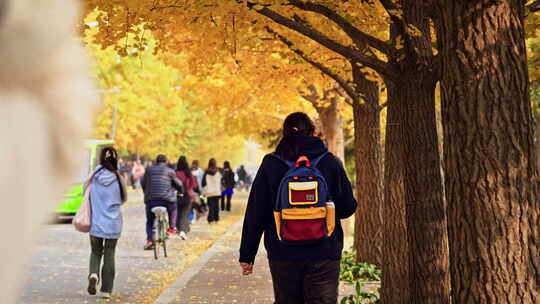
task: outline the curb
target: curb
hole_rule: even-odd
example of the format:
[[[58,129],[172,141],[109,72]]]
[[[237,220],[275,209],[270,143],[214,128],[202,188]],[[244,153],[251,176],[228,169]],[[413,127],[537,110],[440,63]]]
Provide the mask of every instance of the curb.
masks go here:
[[[225,244],[228,237],[238,231],[242,226],[244,220],[240,220],[234,224],[218,239],[214,243],[197,261],[197,262],[190,267],[167,288],[159,296],[153,304],[168,304],[175,300],[176,296],[182,291],[195,275],[197,275],[210,259],[215,255],[220,252],[222,246]]]

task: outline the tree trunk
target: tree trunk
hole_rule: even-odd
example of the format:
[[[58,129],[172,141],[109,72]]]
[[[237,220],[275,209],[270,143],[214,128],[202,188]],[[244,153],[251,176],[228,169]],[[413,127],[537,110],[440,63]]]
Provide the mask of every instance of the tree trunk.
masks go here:
[[[355,247],[357,251],[357,260],[376,265],[380,268],[382,257],[382,195],[380,129],[380,112],[371,108],[367,103],[378,106],[379,98],[379,89],[377,83],[368,81],[362,75],[358,75],[356,82],[359,91],[363,92],[366,99],[366,104],[354,103],[354,111],[356,174],[356,186],[358,205],[355,220]]]
[[[450,303],[450,287],[448,242],[446,212],[441,170],[441,158],[439,153],[435,107],[435,89],[439,74],[437,69],[439,65],[433,54],[431,35],[430,13],[432,15],[432,7],[426,5],[425,1],[403,0],[396,6],[401,9],[393,9],[396,5],[396,1],[384,1],[393,22],[391,31],[392,37],[401,37],[404,42],[403,53],[390,58],[390,62],[399,71],[400,77],[393,79],[396,89],[392,102],[400,103],[399,110],[402,125],[403,169],[406,221],[409,257],[409,302],[417,304],[429,303],[444,304]]]
[[[538,273],[540,266],[538,224],[538,179],[537,156],[534,144],[534,123],[531,111],[523,19],[523,1],[500,0],[496,1],[443,1],[439,30],[445,74],[442,83],[446,184],[448,206],[450,250],[451,254],[452,296],[454,303],[538,303],[540,296]]]
[[[441,304],[450,302],[450,283],[448,269],[448,249],[447,226],[437,134],[435,110],[435,82],[431,75],[418,72],[413,74],[404,76],[400,82],[396,83],[398,98],[394,101],[402,104],[399,108],[401,114],[403,127],[402,134],[404,158],[404,182],[408,239],[409,243],[409,279],[411,300],[415,303],[434,303]]]
[[[383,244],[381,303],[410,304],[409,285],[409,256],[405,204],[403,177],[403,148],[400,112],[401,103],[396,101],[397,96],[396,87],[391,83],[387,82],[388,97],[385,148],[384,182],[383,229]]]
[[[535,113],[535,121],[536,125],[535,132],[535,146],[537,155],[537,167],[540,168],[540,157],[538,157],[539,154],[540,156],[540,115],[536,112],[533,109],[533,113]]]
[[[321,124],[324,137],[328,146],[329,151],[333,153],[337,157],[344,163],[345,159],[344,154],[344,141],[343,122],[339,110],[338,105],[339,101],[335,98],[330,98],[330,104],[326,107],[318,106],[320,105],[315,106],[318,113]]]

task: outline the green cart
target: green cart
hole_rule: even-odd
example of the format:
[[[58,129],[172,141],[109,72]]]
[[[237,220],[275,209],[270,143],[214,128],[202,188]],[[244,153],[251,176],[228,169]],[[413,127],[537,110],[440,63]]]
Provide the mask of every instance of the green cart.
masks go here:
[[[82,202],[84,197],[83,190],[83,184],[90,173],[97,165],[99,161],[99,156],[103,148],[113,146],[113,140],[85,140],[85,151],[82,157],[83,166],[78,180],[74,182],[72,187],[68,192],[64,199],[58,206],[55,212],[58,219],[68,219],[74,216]]]

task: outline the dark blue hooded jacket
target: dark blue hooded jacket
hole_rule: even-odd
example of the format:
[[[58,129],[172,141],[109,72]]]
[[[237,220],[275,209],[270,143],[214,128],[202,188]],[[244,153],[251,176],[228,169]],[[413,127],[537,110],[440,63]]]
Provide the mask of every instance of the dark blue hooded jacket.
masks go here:
[[[264,233],[264,242],[268,255],[268,259],[274,261],[307,260],[320,260],[324,259],[337,260],[341,259],[341,254],[343,247],[343,232],[340,221],[336,221],[336,228],[333,236],[318,244],[302,246],[288,246],[283,244],[278,240],[273,213],[279,185],[282,178],[289,168],[285,163],[274,157],[266,156],[263,160],[252,186],[245,217],[243,227],[239,262],[253,263],[258,250],[261,237]],[[336,207],[336,217],[343,220],[354,214],[357,206],[350,182],[340,161],[330,153],[319,162],[318,168],[326,179]],[[328,150],[319,137],[297,136],[296,140],[301,148],[301,154],[312,160]]]

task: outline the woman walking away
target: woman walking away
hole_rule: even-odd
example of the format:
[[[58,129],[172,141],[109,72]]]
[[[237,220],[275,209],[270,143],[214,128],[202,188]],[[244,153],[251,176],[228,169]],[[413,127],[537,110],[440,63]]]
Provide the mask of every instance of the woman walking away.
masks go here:
[[[224,162],[223,172],[222,185],[225,190],[223,192],[221,198],[221,211],[231,211],[231,201],[234,190],[233,190],[236,184],[235,179],[235,175],[231,168],[230,163],[227,161]]]
[[[354,214],[357,204],[353,196],[351,185],[342,166],[335,156],[329,153],[324,143],[314,135],[315,126],[307,115],[299,112],[289,115],[283,123],[283,137],[275,152],[265,157],[254,181],[248,202],[243,227],[239,261],[244,275],[250,275],[253,271],[253,265],[261,237],[264,232],[264,241],[268,256],[276,304],[336,304],[338,295],[339,271],[341,255],[343,247],[343,233],[340,221]]]
[[[195,195],[194,191],[198,186],[197,179],[192,173],[187,160],[185,156],[181,156],[178,161],[176,171],[177,176],[183,184],[184,190],[183,195],[177,199],[178,207],[178,219],[177,224],[179,232],[179,236],[184,240],[188,239],[187,238],[187,234],[190,230],[190,222],[188,218],[192,208],[192,203]]]
[[[205,171],[200,168],[199,161],[197,160],[193,160],[192,163],[191,169],[192,173],[197,179],[198,185],[201,186],[202,184],[202,180]]]
[[[219,222],[219,201],[221,197],[221,182],[222,176],[219,171],[217,165],[216,160],[212,158],[209,162],[207,171],[206,169],[202,182],[203,193],[207,198],[209,208],[208,215],[208,223]]]
[[[100,158],[100,164],[88,182],[91,184],[90,195],[92,215],[90,234],[91,249],[88,292],[91,296],[96,294],[97,285],[101,280],[101,289],[100,295],[104,298],[111,298],[115,273],[115,250],[117,242],[121,234],[123,221],[120,206],[127,200],[127,194],[124,183],[118,171],[118,158],[117,151],[111,147],[107,147],[102,150]],[[103,267],[100,266],[103,257]]]
[[[140,159],[138,159],[133,166],[132,170],[133,180],[133,189],[137,189],[141,188],[141,179],[143,175],[144,177],[145,172],[145,168],[142,163]]]

